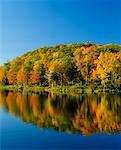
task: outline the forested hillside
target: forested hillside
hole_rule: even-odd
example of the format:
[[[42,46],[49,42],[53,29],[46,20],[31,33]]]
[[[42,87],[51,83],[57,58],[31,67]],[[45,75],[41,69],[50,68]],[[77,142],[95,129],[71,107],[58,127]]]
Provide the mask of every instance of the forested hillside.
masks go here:
[[[28,52],[20,57],[17,57],[11,61],[6,63],[0,67],[0,84],[5,85],[19,85],[24,86],[28,85],[33,86],[31,85],[42,86],[48,86],[50,87],[60,85],[58,86],[69,85],[86,86],[95,87],[99,86],[113,88],[121,88],[121,46],[117,45],[110,44],[106,45],[92,44],[88,42],[84,44],[79,43],[63,45],[59,45],[52,47],[43,47],[33,51]]]

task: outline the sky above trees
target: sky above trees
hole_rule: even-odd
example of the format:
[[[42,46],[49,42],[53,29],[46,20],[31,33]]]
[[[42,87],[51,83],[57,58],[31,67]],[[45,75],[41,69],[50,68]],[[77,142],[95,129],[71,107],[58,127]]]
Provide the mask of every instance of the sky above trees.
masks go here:
[[[47,46],[61,44],[73,43],[89,41],[93,43],[99,43],[103,44],[112,43],[120,44],[121,40],[120,39],[120,29],[121,25],[120,16],[120,0],[17,0],[19,1],[11,0],[0,0],[0,31],[1,35],[0,36],[0,41],[3,41],[0,45],[0,65],[7,61],[9,61],[13,58],[31,50],[36,49],[42,46]]]

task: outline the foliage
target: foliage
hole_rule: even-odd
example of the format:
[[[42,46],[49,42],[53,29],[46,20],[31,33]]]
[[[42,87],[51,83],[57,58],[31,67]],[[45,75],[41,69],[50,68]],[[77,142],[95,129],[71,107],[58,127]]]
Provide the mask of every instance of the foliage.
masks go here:
[[[11,85],[25,85],[23,86],[29,85],[46,86],[57,86],[57,85],[61,86],[71,84],[89,85],[91,87],[94,85],[106,86],[114,88],[121,88],[121,46],[119,45],[115,45],[111,44],[107,45],[94,44],[87,42],[84,44],[78,43],[65,45],[61,44],[53,47],[43,47],[38,49],[31,52],[27,52],[27,53],[21,56],[16,58],[0,67],[0,84]]]
[[[102,46],[97,49],[97,52],[109,52],[116,53],[120,52],[121,54],[121,46],[117,45],[114,45],[110,44],[108,45]]]

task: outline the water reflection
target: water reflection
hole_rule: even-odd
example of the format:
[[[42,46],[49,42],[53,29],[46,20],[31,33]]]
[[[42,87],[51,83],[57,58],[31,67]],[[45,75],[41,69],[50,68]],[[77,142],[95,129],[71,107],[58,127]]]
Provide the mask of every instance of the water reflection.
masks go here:
[[[121,95],[100,94],[96,95],[92,94],[93,95],[77,95],[73,96],[63,95],[58,95],[56,94],[43,92],[38,94],[32,93],[23,93],[5,92],[1,92],[0,95],[0,107],[2,107],[4,111],[8,111],[8,112],[24,121],[24,122],[31,123],[41,128],[49,128],[60,131],[64,131],[72,133],[81,133],[85,135],[90,135],[94,133],[102,133],[102,132],[110,134],[120,132],[121,130]]]

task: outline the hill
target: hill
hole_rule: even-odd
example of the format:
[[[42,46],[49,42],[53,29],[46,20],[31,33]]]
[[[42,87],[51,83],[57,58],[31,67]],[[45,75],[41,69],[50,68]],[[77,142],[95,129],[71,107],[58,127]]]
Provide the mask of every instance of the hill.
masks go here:
[[[43,47],[33,51],[28,52],[20,57],[17,57],[11,61],[6,63],[0,67],[0,85],[8,85],[35,86],[50,87],[59,85],[60,87],[69,85],[70,86],[74,85],[81,86],[89,86],[93,88],[100,86],[100,87],[117,88],[121,88],[121,46],[119,45],[107,44],[109,45],[92,44],[88,42],[84,44],[79,43],[63,45],[59,45],[51,47]]]

